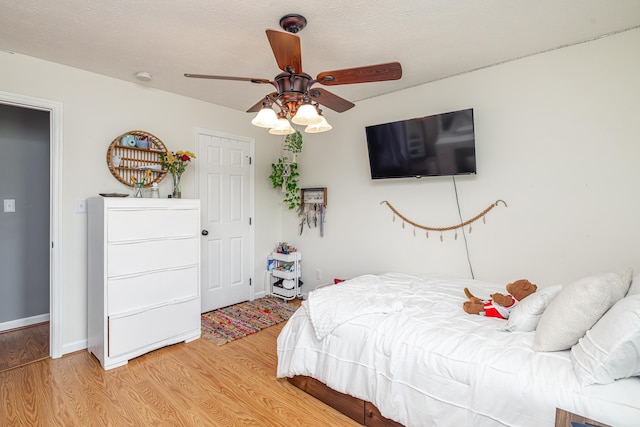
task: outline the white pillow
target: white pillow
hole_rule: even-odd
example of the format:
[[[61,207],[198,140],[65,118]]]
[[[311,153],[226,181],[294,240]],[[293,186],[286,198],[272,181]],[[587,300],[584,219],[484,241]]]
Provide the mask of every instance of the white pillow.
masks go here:
[[[628,292],[632,283],[633,271],[630,267],[627,270],[620,274],[622,283],[618,286],[612,288],[612,296],[611,307],[618,301],[627,295]]]
[[[640,273],[633,278],[633,279],[629,289],[628,288],[627,296],[635,295],[636,294],[640,294]]]
[[[507,325],[504,330],[510,332],[518,331],[525,332],[529,332],[535,330],[543,313],[550,303],[561,291],[563,285],[555,285],[539,289],[539,290],[528,296],[518,303],[512,310],[509,315]]]
[[[640,293],[624,298],[614,305],[586,334],[571,350],[571,357],[577,377],[583,385],[598,384],[608,384],[618,379],[633,376],[640,376]]]
[[[614,273],[608,273],[597,276],[585,277],[565,286],[557,297],[553,299],[543,314],[539,322],[534,339],[533,347],[534,351],[558,351],[570,349],[598,320],[611,306],[614,298],[625,285],[621,276]]]

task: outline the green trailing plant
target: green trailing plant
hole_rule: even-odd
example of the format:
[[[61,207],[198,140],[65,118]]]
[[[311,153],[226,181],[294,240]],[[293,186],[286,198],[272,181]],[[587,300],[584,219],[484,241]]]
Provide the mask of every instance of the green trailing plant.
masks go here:
[[[288,209],[293,210],[300,206],[300,190],[298,186],[298,166],[296,162],[296,155],[302,152],[302,135],[299,130],[286,136],[283,142],[283,151],[287,151],[293,154],[293,159],[290,159],[286,156],[279,158],[277,164],[272,164],[272,172],[269,178],[271,179],[273,187],[277,189],[281,189],[285,194],[284,202]]]
[[[302,135],[300,131],[295,131],[294,133],[286,136],[284,140],[284,150],[288,151],[292,153],[301,153],[302,149]]]
[[[284,202],[291,211],[300,205],[300,190],[298,186],[298,178],[299,174],[297,170],[297,163],[289,163],[289,159],[285,157],[278,158],[278,164],[272,164],[272,172],[269,178],[271,179],[273,187],[277,189],[281,189],[285,194]],[[287,168],[289,173],[285,175]]]

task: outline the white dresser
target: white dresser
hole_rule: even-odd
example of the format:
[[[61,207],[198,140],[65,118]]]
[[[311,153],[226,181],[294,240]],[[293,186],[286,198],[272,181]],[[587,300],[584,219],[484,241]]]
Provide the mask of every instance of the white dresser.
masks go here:
[[[104,198],[100,197],[88,199],[88,350],[97,357],[105,370],[126,364],[128,360],[158,348],[183,341],[187,342],[200,338],[200,200],[182,199],[158,199]]]

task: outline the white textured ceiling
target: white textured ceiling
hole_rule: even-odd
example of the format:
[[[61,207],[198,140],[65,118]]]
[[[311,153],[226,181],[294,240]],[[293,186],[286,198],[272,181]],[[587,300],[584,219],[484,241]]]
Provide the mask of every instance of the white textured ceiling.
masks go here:
[[[360,100],[525,56],[640,26],[640,0],[327,0],[322,1],[156,0],[0,0],[0,49],[36,57],[136,83],[135,72],[144,70],[153,74],[153,81],[142,84],[245,111],[272,90],[272,86],[236,81],[196,80],[183,77],[184,72],[273,79],[279,72],[264,31],[268,28],[279,30],[279,18],[288,13],[303,14],[309,23],[299,35],[301,39],[303,71],[313,76],[325,71],[396,61],[403,65],[403,78],[397,81],[326,87],[332,92],[356,103]]]

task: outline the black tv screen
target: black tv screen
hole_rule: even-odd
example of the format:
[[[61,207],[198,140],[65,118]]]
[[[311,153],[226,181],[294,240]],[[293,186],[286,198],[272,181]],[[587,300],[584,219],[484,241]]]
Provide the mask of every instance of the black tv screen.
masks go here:
[[[475,137],[474,129],[473,108],[458,111],[370,126],[366,126],[366,135],[372,179],[432,176],[442,176],[476,174]]]

